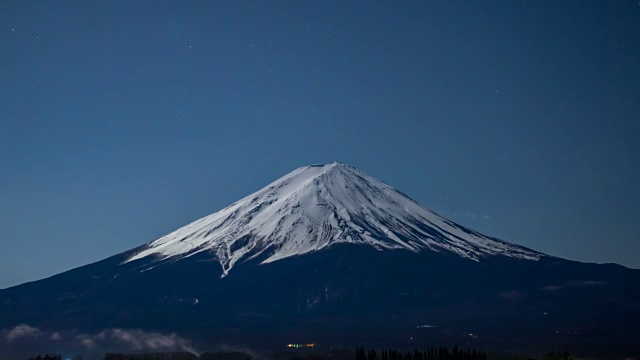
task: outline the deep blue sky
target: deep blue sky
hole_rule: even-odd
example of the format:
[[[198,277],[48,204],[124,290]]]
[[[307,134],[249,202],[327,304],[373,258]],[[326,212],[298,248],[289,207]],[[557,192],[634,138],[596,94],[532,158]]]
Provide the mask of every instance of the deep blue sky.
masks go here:
[[[614,262],[640,268],[640,3],[636,1],[404,1],[398,2],[340,1],[15,1],[0,1],[0,288],[44,277],[138,246],[233,202],[299,166],[336,160],[348,163],[392,185],[432,210],[479,231],[554,255],[583,261]]]

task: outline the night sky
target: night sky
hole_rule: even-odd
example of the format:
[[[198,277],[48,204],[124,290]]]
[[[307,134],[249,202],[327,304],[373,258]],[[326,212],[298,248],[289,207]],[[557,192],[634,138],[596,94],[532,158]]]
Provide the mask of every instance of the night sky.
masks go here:
[[[218,210],[300,166],[338,161],[350,164],[402,191],[429,209],[476,230],[553,255],[581,261],[614,262],[640,268],[640,3],[636,1],[324,1],[16,1],[0,1],[0,288],[38,279],[119,253],[152,240],[198,218]]]

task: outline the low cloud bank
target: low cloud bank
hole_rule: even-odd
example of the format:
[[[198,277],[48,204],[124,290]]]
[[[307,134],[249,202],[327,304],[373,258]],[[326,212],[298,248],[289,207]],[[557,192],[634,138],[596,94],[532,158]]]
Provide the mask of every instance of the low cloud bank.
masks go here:
[[[27,337],[37,337],[43,334],[38,328],[34,327],[24,324],[20,324],[12,329],[8,330],[5,336],[6,340],[11,342],[20,338]]]
[[[76,353],[87,354],[96,354],[97,358],[102,358],[105,352],[162,352],[181,351],[190,352],[198,355],[199,353],[192,345],[190,340],[175,333],[147,332],[140,329],[125,329],[117,328],[105,329],[95,334],[88,334],[76,332],[47,331],[25,324],[20,324],[10,329],[0,330],[0,352],[17,356],[30,356],[38,353],[59,352],[63,349]]]
[[[149,350],[156,351],[171,349],[186,351],[196,354],[198,353],[190,344],[189,340],[174,333],[165,334],[157,332],[148,332],[138,329],[129,330],[116,328],[104,330],[98,334],[87,340],[93,341],[93,344],[86,340],[84,345],[90,347],[98,343],[108,342],[106,343],[119,342],[126,345],[130,348],[135,351]]]

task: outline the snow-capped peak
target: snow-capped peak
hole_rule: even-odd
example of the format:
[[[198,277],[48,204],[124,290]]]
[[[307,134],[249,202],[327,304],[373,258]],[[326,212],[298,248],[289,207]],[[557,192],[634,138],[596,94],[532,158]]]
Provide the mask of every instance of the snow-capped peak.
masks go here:
[[[455,253],[462,257],[476,260],[489,255],[501,255],[537,261],[543,254],[486,236],[453,223],[426,209],[390,186],[348,165],[335,162],[330,164],[301,167],[224,209],[200,219],[148,244],[127,262],[151,256],[161,259],[186,257],[206,251],[219,261],[225,276],[239,260],[261,256],[266,263],[323,249],[338,243],[367,244],[380,250],[399,249],[417,252],[428,250]]]

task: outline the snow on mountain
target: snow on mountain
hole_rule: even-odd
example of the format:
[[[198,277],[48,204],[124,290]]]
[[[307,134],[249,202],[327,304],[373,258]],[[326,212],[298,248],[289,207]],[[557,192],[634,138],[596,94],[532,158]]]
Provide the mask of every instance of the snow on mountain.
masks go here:
[[[220,211],[202,218],[148,244],[138,253],[129,258],[127,262],[151,256],[161,259],[179,259],[207,251],[219,262],[225,276],[239,260],[251,259],[259,256],[266,263],[323,249],[338,243],[368,244],[379,250],[394,249],[416,252],[424,251],[451,252],[476,261],[489,255],[500,255],[529,260],[538,260],[543,254],[486,236],[458,225],[424,208],[392,187],[350,166],[339,163],[298,168],[267,186]]]

